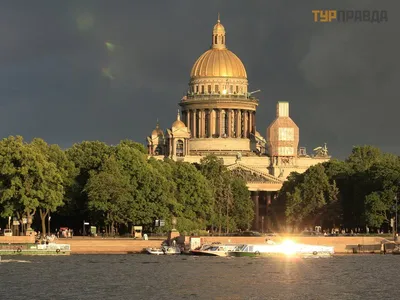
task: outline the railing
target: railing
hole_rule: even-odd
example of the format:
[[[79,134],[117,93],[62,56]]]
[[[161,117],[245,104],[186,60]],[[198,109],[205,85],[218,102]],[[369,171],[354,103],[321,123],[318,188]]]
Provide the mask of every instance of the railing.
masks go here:
[[[242,100],[244,99],[256,101],[258,100],[254,97],[242,94],[189,94],[181,100],[184,102],[185,100],[200,99],[230,99],[228,100],[235,99]]]

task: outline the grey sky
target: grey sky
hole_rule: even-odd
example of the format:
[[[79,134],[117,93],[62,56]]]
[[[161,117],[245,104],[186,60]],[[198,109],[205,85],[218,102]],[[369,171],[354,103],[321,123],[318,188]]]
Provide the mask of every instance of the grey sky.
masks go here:
[[[227,47],[241,58],[246,68],[251,90],[261,89],[259,107],[257,111],[257,129],[264,136],[267,126],[274,120],[276,101],[290,101],[291,115],[300,128],[300,145],[307,147],[308,152],[327,141],[332,156],[344,158],[355,144],[372,144],[400,155],[398,87],[400,83],[399,39],[400,17],[400,5],[395,1],[136,1],[42,1],[31,1],[4,1],[0,6],[0,137],[19,134],[28,140],[40,136],[50,143],[59,143],[63,148],[84,140],[101,140],[111,144],[125,138],[145,143],[145,138],[153,129],[158,118],[163,129],[170,126],[175,119],[178,103],[187,89],[191,67],[199,56],[210,47],[212,28],[219,12],[227,33]],[[389,19],[388,23],[313,23],[312,9],[387,9]],[[106,48],[106,41],[115,45],[111,51]]]

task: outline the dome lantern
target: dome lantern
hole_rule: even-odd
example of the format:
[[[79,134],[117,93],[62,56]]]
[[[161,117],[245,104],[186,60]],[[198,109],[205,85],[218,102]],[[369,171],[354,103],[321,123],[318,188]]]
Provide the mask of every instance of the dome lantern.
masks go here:
[[[217,25],[216,23],[213,29],[212,41],[212,45],[211,48],[216,49],[226,49],[225,38],[225,30],[224,26],[220,23],[220,15],[218,12],[218,16]]]

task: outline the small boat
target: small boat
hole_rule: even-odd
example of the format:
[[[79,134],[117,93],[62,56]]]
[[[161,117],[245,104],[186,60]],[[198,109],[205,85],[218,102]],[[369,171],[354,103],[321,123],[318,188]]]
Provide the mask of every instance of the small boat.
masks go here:
[[[149,254],[156,255],[164,255],[164,250],[163,252],[161,248],[146,248],[146,252]]]
[[[156,255],[172,255],[181,254],[181,250],[179,247],[175,246],[166,246],[164,245],[160,248],[146,248],[146,252],[149,254]]]
[[[245,244],[239,245],[232,251],[228,252],[228,256],[233,256],[240,257],[247,256],[251,257],[264,256],[278,256],[301,257],[331,257],[334,253],[334,247],[326,246],[313,245],[297,244],[291,241],[287,241],[280,244],[274,244],[270,243],[266,244]]]
[[[237,244],[212,244],[210,245],[204,245],[199,249],[195,250],[191,250],[191,254],[193,255],[202,256],[222,256],[224,257],[228,255],[228,252],[234,250],[237,246]]]
[[[69,244],[47,243],[49,244],[11,244],[3,245],[5,244],[0,245],[0,255],[70,255],[71,250]]]

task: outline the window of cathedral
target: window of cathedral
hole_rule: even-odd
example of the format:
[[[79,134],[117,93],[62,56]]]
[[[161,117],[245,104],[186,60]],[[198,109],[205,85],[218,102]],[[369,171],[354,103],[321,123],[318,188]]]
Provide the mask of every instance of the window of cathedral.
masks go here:
[[[155,151],[155,155],[162,155],[162,148],[159,146],[158,146]]]
[[[215,93],[218,93],[219,91],[219,85],[215,85]]]
[[[208,93],[211,94],[211,85],[208,85]]]
[[[239,93],[239,86],[236,85],[236,93]]]
[[[198,93],[199,91],[199,86],[197,84],[195,88],[196,88],[196,91],[194,92]]]
[[[217,44],[217,36],[215,36],[215,44]]]
[[[204,85],[201,85],[201,94],[204,94],[205,89],[204,91]]]
[[[229,92],[231,95],[233,92],[233,85],[230,85]]]
[[[179,156],[184,156],[184,144],[182,140],[178,140],[176,144],[176,155]]]

